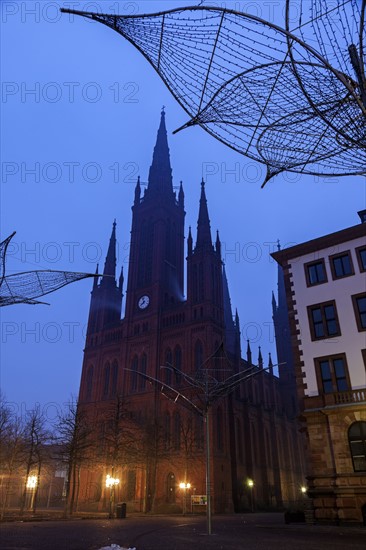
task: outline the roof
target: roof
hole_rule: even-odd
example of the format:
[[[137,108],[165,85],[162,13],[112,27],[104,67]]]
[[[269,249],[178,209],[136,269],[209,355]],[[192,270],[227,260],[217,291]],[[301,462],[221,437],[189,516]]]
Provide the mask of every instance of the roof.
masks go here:
[[[291,259],[306,255],[312,252],[317,251],[362,237],[366,237],[366,223],[359,223],[359,224],[315,239],[272,253],[271,256],[282,266],[287,263]]]

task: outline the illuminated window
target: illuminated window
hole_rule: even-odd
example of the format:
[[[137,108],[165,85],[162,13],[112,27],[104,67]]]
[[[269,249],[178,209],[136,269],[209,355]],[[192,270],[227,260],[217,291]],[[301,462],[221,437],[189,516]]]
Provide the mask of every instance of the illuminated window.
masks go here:
[[[354,422],[350,427],[348,431],[348,437],[353,464],[354,470],[355,472],[360,471],[366,471],[366,422],[360,422]]]
[[[336,309],[336,305],[334,301],[325,303],[313,305],[308,307],[308,312],[311,336],[313,340],[335,337],[341,335]]]

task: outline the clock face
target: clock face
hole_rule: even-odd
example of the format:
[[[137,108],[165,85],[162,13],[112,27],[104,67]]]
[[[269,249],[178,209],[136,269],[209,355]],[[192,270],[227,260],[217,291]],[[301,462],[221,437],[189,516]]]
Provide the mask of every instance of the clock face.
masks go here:
[[[138,308],[142,310],[147,308],[150,302],[150,300],[149,296],[145,295],[138,300]]]

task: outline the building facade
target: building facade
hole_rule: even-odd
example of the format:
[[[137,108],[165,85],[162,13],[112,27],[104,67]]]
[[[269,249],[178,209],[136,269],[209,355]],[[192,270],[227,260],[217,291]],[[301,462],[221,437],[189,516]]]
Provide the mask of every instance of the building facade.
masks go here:
[[[211,411],[211,485],[213,509],[218,512],[255,508],[277,508],[298,500],[303,479],[301,444],[294,411],[287,406],[288,388],[283,378],[275,376],[271,359],[265,368],[260,351],[257,364],[253,365],[251,348],[248,344],[246,360],[241,355],[239,315],[232,312],[228,284],[221,257],[221,245],[218,232],[213,245],[204,181],[202,184],[195,241],[190,228],[185,245],[183,185],[174,193],[164,112],[163,111],[145,192],[137,180],[132,211],[131,245],[124,316],[121,320],[124,278],[123,272],[116,281],[116,222],[113,228],[103,272],[93,285],[78,403],[95,427],[97,447],[91,460],[80,468],[79,506],[104,509],[113,501],[124,500],[130,510],[171,512],[181,510],[184,504],[195,506],[206,493],[205,466],[205,432],[202,416],[180,405],[186,397],[200,410],[204,405],[204,386],[222,382],[232,375],[244,371],[254,375],[236,387],[234,391],[213,403]],[[106,476],[120,481],[111,489],[105,485]],[[189,490],[179,488],[179,483],[190,483]],[[246,484],[249,478],[255,482],[252,488]]]
[[[360,224],[272,254],[283,269],[288,308],[299,401],[307,437],[309,495],[312,499],[315,521],[335,523],[351,522],[366,523],[366,277],[366,223]],[[363,223],[365,212],[359,212]]]

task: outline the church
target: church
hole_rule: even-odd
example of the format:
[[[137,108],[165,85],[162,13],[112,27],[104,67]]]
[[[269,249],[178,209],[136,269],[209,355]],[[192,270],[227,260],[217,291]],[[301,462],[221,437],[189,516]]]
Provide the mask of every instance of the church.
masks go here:
[[[80,509],[113,511],[115,503],[125,501],[128,511],[172,513],[183,511],[202,512],[206,503],[206,442],[205,417],[201,413],[207,404],[205,389],[221,384],[234,375],[247,372],[246,379],[210,403],[210,479],[212,508],[215,513],[251,510],[279,509],[301,500],[301,487],[305,484],[302,443],[297,421],[296,388],[290,353],[289,333],[286,325],[287,305],[279,271],[278,304],[273,296],[273,308],[279,368],[275,374],[271,356],[265,366],[260,348],[257,361],[252,360],[252,352],[248,341],[245,360],[241,352],[241,336],[238,312],[233,314],[225,270],[222,260],[219,234],[212,236],[204,181],[202,181],[196,235],[190,229],[185,241],[185,199],[182,183],[177,194],[174,190],[164,111],[161,117],[146,189],[143,193],[139,179],[136,184],[132,209],[131,243],[126,294],[123,273],[117,274],[116,246],[117,228],[114,222],[103,272],[93,283],[79,396],[79,408],[88,419],[94,441],[88,452],[88,459],[80,464],[78,493]]]

